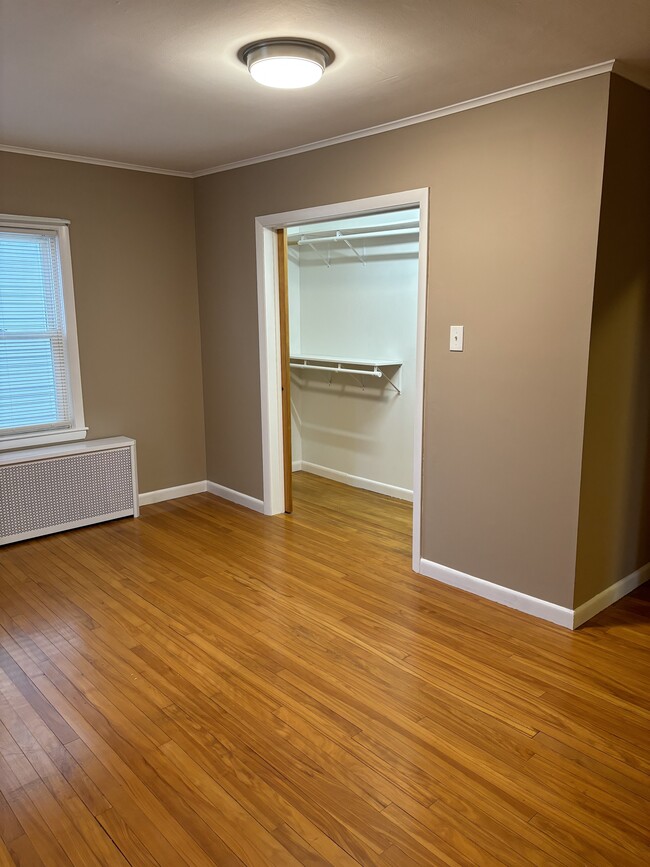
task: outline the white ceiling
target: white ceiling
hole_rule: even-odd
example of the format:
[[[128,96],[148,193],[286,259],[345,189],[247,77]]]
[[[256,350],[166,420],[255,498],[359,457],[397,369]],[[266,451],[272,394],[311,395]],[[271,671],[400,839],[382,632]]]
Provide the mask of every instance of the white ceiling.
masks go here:
[[[612,59],[621,60],[633,78],[650,85],[650,0],[327,0],[0,0],[0,141],[6,145],[192,172],[337,136]],[[236,56],[240,46],[255,39],[276,36],[299,36],[325,42],[337,56],[319,84],[305,91],[277,91],[256,85]]]

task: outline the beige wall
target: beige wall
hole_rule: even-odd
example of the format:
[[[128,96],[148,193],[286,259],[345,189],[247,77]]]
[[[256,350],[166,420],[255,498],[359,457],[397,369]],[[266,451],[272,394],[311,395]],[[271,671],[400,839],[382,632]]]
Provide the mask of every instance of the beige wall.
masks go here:
[[[576,607],[650,561],[650,93],[626,80],[612,76],[590,352],[575,592]]]
[[[423,557],[564,606],[572,606],[590,324],[606,127],[609,75],[574,82],[392,132],[199,179],[195,186],[208,472],[209,479],[255,497],[262,497],[262,471],[254,220],[255,216],[420,187],[431,189],[423,495]],[[465,353],[448,353],[448,329],[450,324],[465,324]]]
[[[649,560],[650,512],[648,298],[648,93],[627,82],[605,75],[548,89],[408,128],[192,181],[191,180],[0,152],[0,212],[70,218],[85,411],[91,438],[123,433],[137,438],[141,490],[155,490],[206,478],[255,497],[263,496],[254,220],[255,216],[420,187],[431,189],[423,492],[423,557],[563,606],[577,605]],[[449,324],[465,324],[465,353],[447,352]],[[607,127],[608,133],[602,213],[600,200]]]
[[[85,414],[91,438],[122,434],[136,438],[141,491],[148,491],[205,479],[205,463],[192,180],[30,156],[0,153],[0,213],[69,218]]]

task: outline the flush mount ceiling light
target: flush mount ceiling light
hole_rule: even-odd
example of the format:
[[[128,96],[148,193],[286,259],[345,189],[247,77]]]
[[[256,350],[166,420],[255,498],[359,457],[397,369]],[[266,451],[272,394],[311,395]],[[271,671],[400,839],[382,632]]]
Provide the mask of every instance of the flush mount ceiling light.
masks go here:
[[[259,83],[270,87],[292,89],[305,87],[315,84],[321,77],[326,67],[332,62],[333,54],[326,46],[311,41],[296,39],[269,39],[258,41],[243,47],[238,54],[240,60],[245,63],[253,79]]]

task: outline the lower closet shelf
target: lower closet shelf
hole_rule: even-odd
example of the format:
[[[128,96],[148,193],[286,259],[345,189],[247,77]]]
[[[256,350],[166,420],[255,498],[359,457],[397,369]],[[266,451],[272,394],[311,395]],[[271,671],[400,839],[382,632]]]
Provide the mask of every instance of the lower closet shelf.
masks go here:
[[[354,376],[370,376],[383,379],[400,395],[401,391],[384,369],[399,369],[402,365],[402,361],[382,359],[354,359],[326,356],[290,355],[290,367],[297,370],[315,370],[327,372],[344,373]]]

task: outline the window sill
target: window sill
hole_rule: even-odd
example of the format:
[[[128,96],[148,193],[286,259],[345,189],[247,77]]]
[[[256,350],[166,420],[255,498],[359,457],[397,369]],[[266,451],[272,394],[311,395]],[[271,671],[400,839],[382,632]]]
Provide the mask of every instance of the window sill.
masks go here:
[[[38,433],[31,433],[4,438],[0,438],[0,452],[7,450],[38,446],[46,446],[51,444],[62,443],[85,439],[87,434],[88,427],[79,428],[62,431],[45,431]]]

